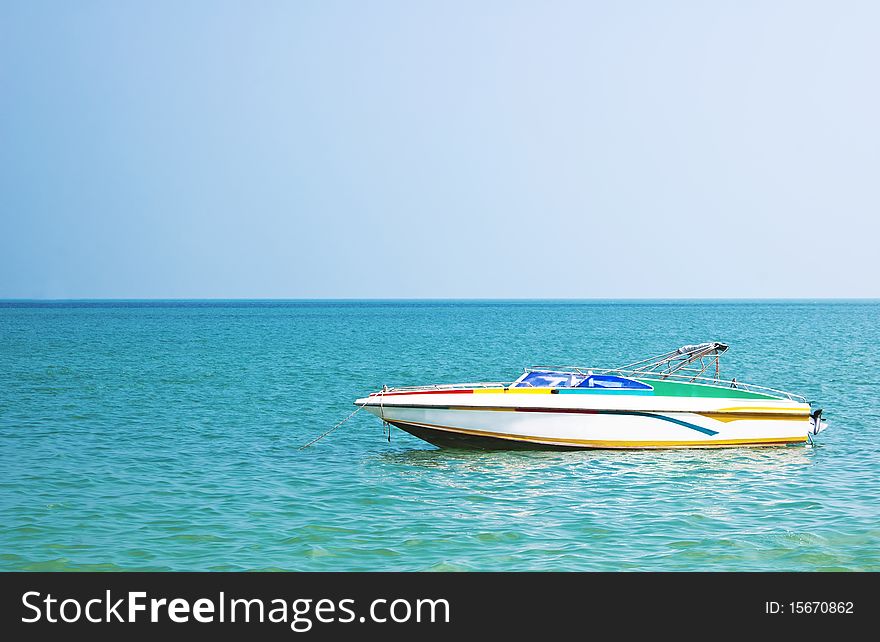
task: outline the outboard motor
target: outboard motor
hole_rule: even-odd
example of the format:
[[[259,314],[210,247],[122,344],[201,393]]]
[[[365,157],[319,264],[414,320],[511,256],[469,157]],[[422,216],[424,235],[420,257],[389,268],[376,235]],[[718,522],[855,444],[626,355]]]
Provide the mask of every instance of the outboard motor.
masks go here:
[[[808,434],[817,435],[827,428],[827,422],[821,419],[821,417],[824,409],[818,408],[811,412],[810,421],[811,426]]]

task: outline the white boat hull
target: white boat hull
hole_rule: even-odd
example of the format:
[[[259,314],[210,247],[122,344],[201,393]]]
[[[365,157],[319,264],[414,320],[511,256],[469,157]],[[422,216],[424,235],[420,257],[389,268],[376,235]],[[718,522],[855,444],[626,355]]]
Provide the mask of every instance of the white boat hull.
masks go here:
[[[474,394],[415,395],[397,398],[374,395],[355,402],[385,421],[429,442],[442,446],[464,446],[487,448],[650,448],[752,446],[803,444],[813,429],[809,405],[785,400],[712,399],[667,397],[508,394]]]

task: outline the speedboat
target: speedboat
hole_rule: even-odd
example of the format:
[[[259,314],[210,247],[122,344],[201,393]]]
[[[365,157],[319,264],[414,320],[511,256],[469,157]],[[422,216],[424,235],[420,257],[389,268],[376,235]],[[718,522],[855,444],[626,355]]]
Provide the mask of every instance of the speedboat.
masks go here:
[[[527,368],[514,382],[488,382],[384,388],[354,402],[386,423],[440,447],[495,449],[690,448],[741,446],[769,446],[803,444],[826,428],[821,408],[815,408],[801,395],[720,378],[720,358],[729,346],[718,341],[685,346],[664,354],[613,369],[569,366],[537,366]]]

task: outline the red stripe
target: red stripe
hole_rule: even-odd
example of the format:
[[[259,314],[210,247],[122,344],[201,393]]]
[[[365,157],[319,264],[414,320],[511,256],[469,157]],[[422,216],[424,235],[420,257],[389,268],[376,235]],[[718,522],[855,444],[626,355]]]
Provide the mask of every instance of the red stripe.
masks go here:
[[[422,391],[400,392],[388,392],[384,393],[378,392],[370,393],[369,397],[376,397],[383,396],[387,397],[394,396],[415,395],[416,394],[420,395],[437,394],[468,394],[473,393],[473,389],[459,389],[455,390],[442,390]]]

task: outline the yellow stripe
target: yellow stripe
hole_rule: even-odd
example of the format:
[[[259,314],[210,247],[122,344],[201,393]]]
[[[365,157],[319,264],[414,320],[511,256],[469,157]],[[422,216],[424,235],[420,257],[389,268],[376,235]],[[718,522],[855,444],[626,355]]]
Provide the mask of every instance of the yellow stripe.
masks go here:
[[[733,445],[760,445],[805,443],[808,436],[801,437],[737,439],[689,441],[625,441],[587,440],[556,438],[545,438],[457,428],[417,422],[393,420],[388,423],[396,424],[408,424],[450,432],[475,436],[492,437],[514,441],[523,441],[548,445],[576,445],[600,448],[650,448],[673,447],[713,447]]]
[[[810,415],[795,415],[783,414],[777,415],[766,413],[725,413],[699,412],[694,414],[713,419],[720,422],[727,423],[742,420],[763,420],[786,421],[807,421]]]
[[[698,412],[693,413],[725,423],[742,420],[764,420],[787,421],[809,421],[809,409],[795,408],[753,407],[736,407],[719,409],[714,411]]]
[[[746,406],[744,407],[734,407],[718,409],[714,412],[769,412],[781,414],[802,414],[809,417],[809,407],[786,408],[782,407],[768,407]]]

